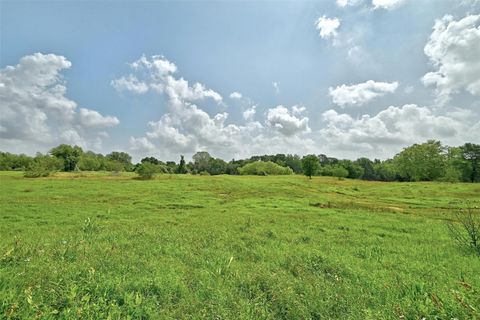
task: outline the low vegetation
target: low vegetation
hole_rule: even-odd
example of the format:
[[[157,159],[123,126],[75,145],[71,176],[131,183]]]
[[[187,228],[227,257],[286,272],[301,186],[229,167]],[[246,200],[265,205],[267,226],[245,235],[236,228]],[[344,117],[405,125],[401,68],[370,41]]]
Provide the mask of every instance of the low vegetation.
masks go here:
[[[293,170],[287,167],[283,167],[270,161],[265,162],[263,161],[258,161],[249,163],[237,169],[240,175],[285,175],[293,174]]]
[[[37,157],[0,152],[0,170],[30,170],[30,177],[47,175],[52,172],[42,160],[46,157],[53,157],[59,161],[58,170],[67,172],[78,171],[109,171],[117,174],[121,172],[141,172],[137,168],[146,163],[155,164],[160,172],[175,174],[200,174],[217,175],[226,174],[230,175],[247,174],[259,175],[266,174],[304,174],[309,177],[318,175],[375,181],[434,181],[457,182],[480,182],[480,145],[468,143],[458,147],[450,147],[444,146],[438,141],[431,140],[421,144],[415,144],[406,148],[390,159],[382,161],[377,159],[360,158],[354,161],[345,159],[338,159],[321,154],[317,155],[307,155],[302,158],[298,155],[284,154],[253,156],[247,159],[233,160],[227,162],[219,158],[212,157],[208,152],[202,151],[193,155],[191,162],[187,162],[182,154],[178,164],[174,161],[168,161],[164,162],[151,156],[141,159],[140,163],[133,164],[131,156],[124,152],[112,152],[106,155],[96,154],[90,151],[85,152],[78,146],[61,145],[53,149],[46,155],[37,154]],[[29,169],[33,166],[34,170]]]
[[[158,319],[476,319],[480,318],[480,259],[474,251],[460,247],[452,240],[445,223],[452,220],[452,212],[480,206],[479,185],[468,183],[421,182],[385,183],[326,177],[280,176],[215,176],[160,174],[148,181],[139,181],[134,173],[124,172],[116,176],[101,172],[55,173],[47,178],[25,179],[20,172],[1,172],[0,180],[0,318],[5,319]]]

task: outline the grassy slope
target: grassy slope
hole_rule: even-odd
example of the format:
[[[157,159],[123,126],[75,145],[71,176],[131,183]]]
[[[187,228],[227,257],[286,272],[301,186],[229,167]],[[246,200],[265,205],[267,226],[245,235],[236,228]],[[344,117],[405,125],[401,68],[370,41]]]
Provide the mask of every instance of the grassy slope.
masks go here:
[[[480,258],[458,248],[448,236],[444,221],[453,208],[463,206],[465,200],[480,205],[480,186],[471,184],[363,182],[316,177],[310,181],[302,176],[275,177],[221,176],[162,176],[153,181],[138,181],[127,175],[117,177],[95,174],[79,177],[67,175],[41,179],[24,179],[20,173],[0,173],[0,317],[23,318],[108,318],[131,318],[286,319],[380,319],[452,317],[463,319],[480,318]]]

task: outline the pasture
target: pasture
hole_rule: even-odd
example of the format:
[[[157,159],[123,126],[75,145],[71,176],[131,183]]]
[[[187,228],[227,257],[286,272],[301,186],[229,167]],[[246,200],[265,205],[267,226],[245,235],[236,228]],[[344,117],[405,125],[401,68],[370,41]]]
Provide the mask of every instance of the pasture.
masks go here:
[[[13,319],[383,319],[480,319],[480,257],[459,247],[449,237],[445,224],[455,210],[467,204],[480,206],[480,186],[476,184],[427,182],[423,183],[387,183],[319,177],[310,180],[302,176],[217,176],[161,175],[153,180],[138,180],[133,173],[113,176],[108,173],[58,173],[53,177],[34,179],[24,178],[21,172],[1,172],[0,180],[0,318]]]

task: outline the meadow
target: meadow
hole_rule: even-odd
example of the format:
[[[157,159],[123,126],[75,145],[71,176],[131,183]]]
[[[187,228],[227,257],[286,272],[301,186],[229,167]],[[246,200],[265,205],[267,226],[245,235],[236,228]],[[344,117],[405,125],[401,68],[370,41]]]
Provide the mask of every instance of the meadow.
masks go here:
[[[139,180],[127,173],[116,176],[105,173],[58,173],[49,178],[25,179],[21,172],[1,172],[0,178],[0,318],[11,319],[361,319],[480,319],[480,256],[457,246],[449,236],[446,223],[457,209],[469,205],[480,205],[480,184],[426,182],[419,183],[373,182],[323,177],[283,176],[223,176],[161,175],[152,180]]]

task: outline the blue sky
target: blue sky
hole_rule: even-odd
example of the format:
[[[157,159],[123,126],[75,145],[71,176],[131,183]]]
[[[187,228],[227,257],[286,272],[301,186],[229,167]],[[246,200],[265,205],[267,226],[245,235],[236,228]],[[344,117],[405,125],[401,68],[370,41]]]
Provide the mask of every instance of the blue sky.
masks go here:
[[[322,153],[351,158],[363,156],[383,158],[391,156],[409,144],[437,138],[448,144],[480,141],[479,107],[480,60],[479,1],[333,0],[314,2],[233,2],[91,1],[87,2],[1,1],[0,48],[1,87],[0,150],[15,152],[44,152],[59,143],[74,143],[99,152],[125,150],[138,158],[148,155],[170,160],[204,150],[225,159],[261,153]],[[176,65],[175,71],[159,74],[160,70],[151,67],[155,60]],[[145,90],[133,89],[118,79],[140,82]],[[132,68],[132,64],[144,57],[141,68]],[[193,94],[195,83],[199,83],[203,89]],[[459,70],[452,62],[461,59],[462,66]],[[181,87],[182,79],[189,81],[187,87]],[[212,97],[209,90],[218,94],[221,98]],[[24,85],[26,77],[32,86]]]

